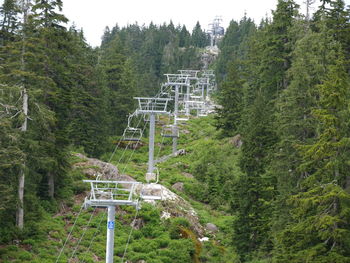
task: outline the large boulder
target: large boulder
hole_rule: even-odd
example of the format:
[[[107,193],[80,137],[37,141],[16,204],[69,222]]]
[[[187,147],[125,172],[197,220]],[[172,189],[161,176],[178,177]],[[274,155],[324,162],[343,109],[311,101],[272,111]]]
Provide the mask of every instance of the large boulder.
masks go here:
[[[172,185],[173,190],[174,189],[181,192],[184,190],[184,183],[182,182],[178,182]]]
[[[130,225],[133,229],[138,230],[139,230],[143,227],[145,223],[143,219],[141,218],[136,218],[136,219],[132,221]]]
[[[229,141],[229,143],[236,147],[236,148],[240,148],[241,147],[243,143],[242,138],[240,134],[235,135],[237,136],[232,137]]]
[[[101,179],[106,180],[117,180],[126,181],[124,180],[118,179],[122,176],[124,178],[126,177],[122,175],[119,175],[119,171],[117,167],[114,165],[110,163],[104,162],[100,160],[93,158],[89,158],[80,153],[76,153],[75,156],[80,158],[82,161],[74,164],[72,168],[81,168],[83,173],[94,179],[96,179],[93,177],[101,176],[100,180]],[[131,176],[128,181],[130,180]]]
[[[211,223],[207,223],[205,227],[207,231],[214,233],[218,232],[218,228],[215,224]]]

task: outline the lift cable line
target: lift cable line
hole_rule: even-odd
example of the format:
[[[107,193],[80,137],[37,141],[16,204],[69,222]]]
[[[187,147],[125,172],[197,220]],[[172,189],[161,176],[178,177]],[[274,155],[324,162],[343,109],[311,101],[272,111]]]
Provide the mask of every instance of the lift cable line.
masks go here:
[[[55,263],[57,263],[59,259],[61,256],[62,252],[63,252],[65,247],[67,243],[70,238],[75,226],[80,215],[84,207],[84,202],[81,206],[79,211],[76,217],[72,227],[63,245],[63,247],[62,247],[58,256],[56,259]]]
[[[104,210],[103,214],[102,214],[96,229],[89,243],[89,245],[87,251],[85,252],[86,254],[87,255],[91,248],[93,242],[99,231],[99,229],[103,220],[105,215],[106,215],[106,210]],[[86,262],[83,260],[85,260],[85,256],[82,260],[82,262]]]
[[[124,156],[124,155],[129,147],[129,144],[130,146],[132,142],[131,140],[127,140],[128,142],[122,153],[122,154],[119,159],[117,165],[119,165],[120,164],[122,159]],[[138,128],[141,122],[141,118],[140,118],[138,123],[137,124],[136,128],[132,128],[135,129],[134,132],[134,133],[140,128]],[[145,124],[142,130],[141,129],[141,134],[143,134],[146,126]],[[129,134],[129,136],[134,137],[134,134]],[[135,148],[134,147],[133,152],[137,149]],[[119,141],[123,141],[123,137],[122,139]],[[124,134],[123,135],[124,137]]]
[[[128,160],[126,161],[126,165],[124,166],[122,171],[121,173],[122,175],[125,171],[127,166],[127,163],[129,163],[133,155],[136,150],[136,148],[134,148],[130,155]],[[143,134],[147,126],[147,125],[146,121],[145,123],[142,130],[142,134]]]
[[[124,261],[125,256],[127,252],[128,246],[130,242],[131,237],[134,229],[134,226],[131,226],[131,227],[128,237],[125,247],[122,258],[121,263],[125,262]],[[133,223],[135,222],[140,210],[141,209],[136,209],[135,215],[132,222]],[[142,187],[141,190],[142,192]]]
[[[57,263],[63,252],[70,238],[75,227],[77,221],[82,211],[82,210],[86,204],[86,200],[85,200],[80,209],[78,215],[77,215],[71,230],[66,239],[62,248],[61,249],[59,254],[56,260],[56,263]],[[121,138],[118,142],[118,143],[114,149],[109,159],[108,163],[110,163],[114,156],[116,152],[116,151],[120,144],[122,140]],[[85,234],[86,228],[83,234],[79,240],[77,245],[74,250],[72,255],[71,258],[75,255],[77,248],[79,245],[82,239]],[[106,162],[106,165],[105,165],[102,173],[104,174],[108,164]],[[90,242],[89,247],[89,251],[94,238],[93,236],[93,238]],[[88,225],[90,224],[94,211],[90,218]],[[102,216],[98,227],[99,228],[103,218],[103,216]],[[97,229],[95,233],[95,235],[98,231],[98,229]],[[118,162],[118,165],[121,160],[121,158]],[[160,92],[157,94],[159,97]],[[95,210],[97,206],[96,205],[94,210],[95,212]],[[146,125],[145,125],[143,130],[145,129]],[[97,177],[95,181],[97,181],[98,178]],[[134,149],[132,153],[136,150]],[[124,137],[123,135],[122,138]]]
[[[96,210],[96,207],[94,207],[94,209],[90,216],[89,220],[86,227],[85,227],[83,232],[74,249],[71,256],[68,261],[68,262],[72,259],[73,259],[78,248],[83,238],[84,237],[87,230],[90,225],[92,218]]]
[[[106,163],[102,172],[103,175],[107,167],[107,164],[110,163],[113,158],[114,154],[115,156],[116,151],[118,148],[122,140],[120,140],[114,149],[114,150],[110,158],[109,159],[108,163]],[[87,229],[87,227],[85,227],[85,229],[75,248],[72,254],[72,255],[69,260],[73,258],[79,245],[80,244],[82,239],[84,236]],[[95,207],[91,215],[89,220],[88,225],[89,226],[93,215],[96,209],[96,207]],[[119,159],[118,163],[117,167],[118,166],[121,160],[122,159]],[[140,120],[137,126],[137,128],[140,123]],[[126,151],[123,151],[123,155],[125,152]],[[101,221],[102,223],[102,219],[101,217]],[[128,144],[129,146],[129,143]]]
[[[136,207],[136,209],[133,223],[137,218],[142,200],[161,200],[161,197],[145,195],[143,192],[145,186],[157,186],[159,179],[159,171],[155,164],[154,156],[155,136],[155,120],[158,115],[169,114],[168,124],[163,127],[161,134],[163,138],[157,154],[158,159],[165,137],[173,137],[173,151],[174,149],[174,140],[177,146],[177,139],[179,135],[178,123],[181,119],[179,113],[184,112],[188,120],[192,109],[197,109],[197,116],[200,116],[199,109],[201,114],[207,114],[210,104],[208,97],[209,93],[214,90],[213,83],[211,80],[213,72],[201,72],[197,70],[180,70],[180,74],[166,74],[168,82],[161,86],[161,89],[155,97],[135,97],[138,102],[138,109],[133,113],[129,115],[128,124],[113,152],[109,162],[113,159],[117,149],[122,141],[127,141],[128,143],[124,149],[118,161],[119,165],[131,143],[140,141],[147,125],[146,119],[143,129],[139,128],[142,118],[140,118],[136,126],[132,125],[133,118],[138,115],[149,116],[149,152],[148,169],[146,175],[146,184],[133,181],[99,180],[84,180],[84,182],[89,183],[91,188],[90,195],[85,198],[84,207],[102,207],[107,208],[107,229],[106,252],[106,263],[113,263],[115,215],[115,207],[119,205],[130,205]],[[168,102],[173,99],[175,100],[173,116],[174,118],[174,125],[170,126],[171,115],[167,108]],[[93,242],[98,232],[106,211],[105,210],[93,235],[86,253],[89,252]],[[124,260],[133,230],[133,226],[129,233],[123,254],[122,261]],[[207,84],[205,93],[204,87],[198,88],[199,79],[198,74],[200,74]],[[85,234],[86,228],[73,252],[72,259]],[[135,146],[128,159],[130,161],[136,149]],[[171,128],[170,133],[166,136],[167,128]],[[89,225],[94,214],[93,211],[88,224]],[[121,172],[124,173],[127,166],[126,164]],[[183,106],[180,110],[179,106]]]
[[[106,251],[106,263],[113,263],[114,239],[115,217],[115,207],[118,205],[128,205],[135,206],[136,209],[139,209],[139,201],[140,197],[136,198],[135,199],[137,187],[141,184],[139,182],[98,180],[83,180],[87,183],[90,183],[91,191],[90,198],[86,198],[84,203],[86,207],[104,207],[108,209]],[[139,101],[139,108],[137,113],[146,114],[150,114],[150,121],[151,131],[155,125],[154,112],[164,111],[167,106],[167,102],[171,99],[150,98],[152,99],[147,98],[146,101],[142,98],[137,98]],[[157,104],[152,103],[154,101],[161,101]],[[142,190],[142,184],[141,186],[141,192]],[[134,149],[132,153],[136,150]]]
[[[66,245],[70,238],[75,226],[79,216],[80,216],[81,213],[83,208],[84,208],[84,203],[83,203],[77,216],[70,232],[67,237],[61,250],[57,258],[55,263],[57,263],[59,259],[61,256],[62,252],[63,252]],[[116,152],[117,148],[119,148],[119,146],[122,140],[119,140],[117,145],[115,147],[107,163],[106,163],[102,172],[103,175],[105,171],[106,171],[108,163],[110,163],[114,156]],[[118,165],[120,161],[119,159],[118,163]],[[102,217],[101,220],[102,222]],[[74,251],[73,253],[75,253]],[[95,209],[94,210],[95,212]],[[85,231],[84,232],[85,234]]]

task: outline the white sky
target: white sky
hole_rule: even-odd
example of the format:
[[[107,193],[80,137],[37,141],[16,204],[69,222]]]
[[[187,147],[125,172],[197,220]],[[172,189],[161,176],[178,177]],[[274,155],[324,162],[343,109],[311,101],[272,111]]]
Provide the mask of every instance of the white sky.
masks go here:
[[[223,26],[226,28],[231,20],[240,20],[246,11],[248,17],[254,18],[255,22],[259,23],[261,19],[267,16],[271,16],[271,10],[275,9],[277,4],[277,0],[213,0],[211,1],[205,0],[107,0],[63,0],[64,6],[64,14],[79,28],[83,28],[86,39],[92,46],[96,46],[100,44],[102,35],[106,26],[113,27],[117,22],[120,27],[131,24],[137,21],[139,25],[148,24],[152,21],[156,24],[161,24],[172,20],[175,25],[181,24],[185,24],[188,30],[191,32],[196,22],[199,21],[203,29],[207,29],[209,24],[217,15],[222,17],[223,21]],[[295,0],[301,6],[301,10],[305,9],[303,2],[306,0]],[[350,4],[350,0],[344,1]]]
[[[75,22],[78,28],[83,27],[84,33],[87,40],[92,46],[99,45],[105,28],[108,25],[111,29],[117,22],[120,27],[129,24],[133,24],[136,20],[139,25],[147,25],[152,21],[156,24],[161,24],[172,20],[175,26],[179,24],[185,24],[190,33],[198,20],[203,29],[207,29],[210,22],[218,15],[222,17],[223,21],[223,26],[226,28],[232,19],[238,20],[243,17],[246,10],[248,16],[259,22],[264,17],[275,7],[277,0],[215,0],[211,1],[205,0],[64,0],[64,12],[69,19]]]
[[[63,12],[71,22],[75,24],[78,29],[83,28],[84,34],[89,44],[97,47],[100,43],[105,27],[108,26],[111,28],[117,24],[121,27],[136,22],[140,25],[146,24],[147,26],[152,21],[156,24],[161,24],[172,20],[175,25],[184,24],[190,32],[198,20],[203,29],[207,29],[209,24],[217,15],[222,17],[223,21],[223,26],[226,28],[231,20],[240,20],[246,11],[248,17],[254,18],[255,22],[259,23],[261,19],[267,16],[271,17],[271,10],[275,9],[278,0],[214,0],[210,1],[206,0],[108,0],[63,0]],[[302,11],[305,9],[303,2],[306,0],[296,0]],[[350,0],[345,0],[346,4],[350,4]],[[0,0],[1,6],[4,0]]]

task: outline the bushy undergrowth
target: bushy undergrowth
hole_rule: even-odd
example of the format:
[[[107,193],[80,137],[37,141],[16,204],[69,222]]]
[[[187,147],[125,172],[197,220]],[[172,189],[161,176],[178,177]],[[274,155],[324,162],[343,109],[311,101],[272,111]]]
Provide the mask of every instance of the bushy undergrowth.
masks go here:
[[[211,241],[200,243],[197,239],[188,221],[183,218],[160,219],[160,207],[147,204],[143,204],[137,218],[144,222],[142,228],[133,230],[124,260],[135,262],[139,260],[144,260],[148,263],[173,262],[177,263],[192,262],[238,262],[236,255],[230,247],[230,225],[234,217],[226,212],[228,204],[229,188],[239,171],[233,162],[229,160],[228,156],[235,156],[238,150],[231,146],[227,141],[218,139],[216,131],[212,124],[213,120],[210,116],[193,120],[181,126],[181,136],[179,140],[179,148],[186,149],[186,155],[177,156],[157,165],[160,172],[160,179],[162,184],[170,188],[176,182],[184,182],[184,191],[178,191],[171,189],[191,203],[198,214],[200,223],[205,224],[211,222],[218,226],[220,231],[214,234],[207,233]],[[105,256],[106,220],[106,211],[102,209],[93,209],[83,210],[76,221],[85,193],[88,188],[81,180],[85,178],[79,170],[72,170],[69,175],[70,185],[59,193],[61,199],[65,199],[64,205],[47,201],[41,203],[42,220],[37,222],[32,234],[22,240],[18,240],[18,244],[0,247],[0,262],[55,262],[65,241],[71,230],[75,219],[76,224],[58,262],[67,262],[74,257],[85,262],[103,262]],[[143,139],[144,146],[136,150],[119,148],[113,157],[111,162],[117,165],[121,173],[131,175],[140,181],[144,181],[148,155],[147,139]],[[115,233],[115,262],[121,262],[131,228],[131,224],[136,212],[133,207],[122,207],[117,209]],[[158,125],[156,139],[156,157],[163,156],[171,153],[171,139],[161,137],[159,133],[160,128]],[[76,157],[72,156],[72,163],[81,161]],[[103,159],[108,160],[110,155],[105,153]],[[225,186],[220,185],[220,180],[225,180]]]

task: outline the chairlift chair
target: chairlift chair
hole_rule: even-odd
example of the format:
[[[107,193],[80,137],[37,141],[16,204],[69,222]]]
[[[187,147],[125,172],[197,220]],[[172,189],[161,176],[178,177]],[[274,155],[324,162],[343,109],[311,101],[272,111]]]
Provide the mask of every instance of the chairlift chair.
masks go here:
[[[176,121],[180,123],[187,122],[189,119],[189,117],[176,117]]]
[[[122,140],[125,141],[137,141],[137,142],[141,140],[142,136],[142,130],[139,128],[128,127],[124,130]]]
[[[174,138],[174,137],[178,138],[179,136],[179,130],[177,126],[173,125],[165,125],[162,127],[161,136],[165,137]]]
[[[140,198],[145,201],[149,201],[162,200],[163,198],[162,191],[162,187],[160,184],[156,183],[150,183],[148,184],[144,184],[141,190],[140,194]]]
[[[159,172],[158,168],[155,167],[156,173],[156,181],[152,183],[149,183],[143,184],[140,192],[140,198],[144,200],[145,201],[149,201],[162,200],[163,198],[163,194],[162,187],[159,183],[158,185],[159,179]]]

